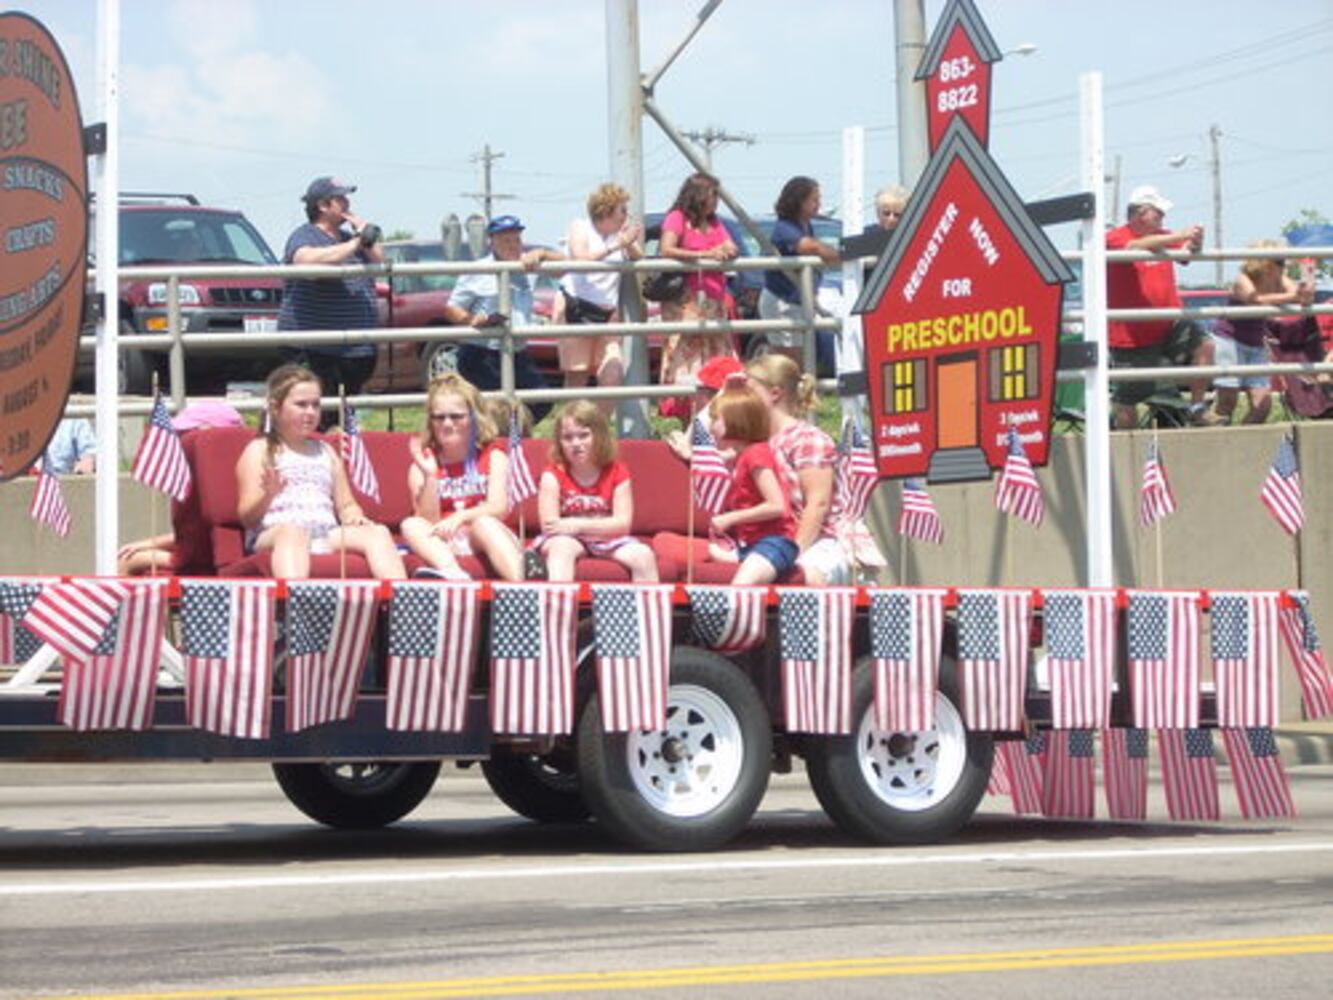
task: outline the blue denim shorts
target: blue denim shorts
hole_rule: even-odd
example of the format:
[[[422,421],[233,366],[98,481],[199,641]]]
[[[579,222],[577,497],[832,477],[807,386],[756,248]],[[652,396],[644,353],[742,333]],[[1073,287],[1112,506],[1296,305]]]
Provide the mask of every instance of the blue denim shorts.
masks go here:
[[[738,555],[741,561],[753,554],[762,557],[773,566],[778,580],[782,579],[792,571],[800,554],[795,541],[784,536],[766,536],[757,540],[754,544],[740,549]]]

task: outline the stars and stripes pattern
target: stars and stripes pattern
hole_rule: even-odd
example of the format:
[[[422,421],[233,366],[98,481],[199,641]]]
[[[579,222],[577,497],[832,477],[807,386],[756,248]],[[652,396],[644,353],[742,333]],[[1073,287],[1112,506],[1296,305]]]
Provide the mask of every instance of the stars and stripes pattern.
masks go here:
[[[1042,803],[1042,814],[1049,817],[1091,819],[1095,816],[1095,780],[1094,731],[1087,729],[1053,730],[1046,734],[1047,746],[1044,768]]]
[[[1095,729],[1109,726],[1112,679],[1115,660],[1116,628],[1116,593],[1109,590],[1051,591],[1043,594],[1043,620],[1051,694],[1052,728],[1057,729]]]
[[[1285,434],[1280,442],[1278,452],[1261,489],[1261,500],[1278,524],[1290,534],[1295,535],[1302,529],[1305,519],[1301,479],[1298,460],[1292,437]]]
[[[856,521],[863,517],[878,481],[878,471],[868,438],[857,419],[849,416],[843,423],[839,444],[836,466],[836,491],[844,518],[848,521]]]
[[[786,726],[789,731],[837,734],[851,732],[851,679],[854,588],[778,588],[780,657]]]
[[[1288,605],[1281,609],[1279,617],[1281,632],[1301,685],[1304,711],[1308,719],[1320,719],[1333,713],[1333,673],[1330,669],[1320,642],[1309,604],[1308,594],[1302,591],[1288,591]]]
[[[356,491],[377,503],[381,502],[380,484],[360,430],[359,419],[354,407],[344,401],[340,442],[341,453],[351,484]]]
[[[908,479],[903,481],[901,489],[901,507],[897,531],[904,537],[941,545],[945,539],[942,521],[925,486],[924,480]]]
[[[52,474],[47,471],[49,462],[44,461],[38,475],[29,507],[29,514],[32,519],[41,524],[45,525],[62,538],[68,536],[72,526],[72,518],[58,476]]]
[[[66,658],[87,657],[101,643],[131,585],[116,580],[85,578],[45,585],[31,603],[22,620],[23,625]]]
[[[593,585],[591,589],[598,689],[603,729],[608,732],[637,731],[662,728],[665,724],[671,648],[671,608],[672,586]]]
[[[701,417],[696,417],[692,424],[690,470],[694,503],[702,510],[715,514],[724,511],[731,484],[731,473],[721,456],[715,440]]]
[[[509,468],[506,486],[508,507],[511,510],[537,494],[538,487],[523,449],[520,416],[517,406],[510,416],[509,444],[508,448]]]
[[[10,664],[19,665],[27,662],[43,646],[43,641],[22,623],[23,618],[41,590],[41,584],[14,580],[0,580],[0,664]]]
[[[958,642],[959,674],[964,724],[971,731],[1015,731],[1022,728],[1029,643],[1031,596],[1027,591],[963,590],[958,593]]]
[[[390,600],[387,667],[386,724],[389,729],[403,731],[461,731],[465,728],[472,667],[479,642],[479,583],[394,582]]]
[[[1143,468],[1140,496],[1139,515],[1141,524],[1146,527],[1157,523],[1177,510],[1177,505],[1161,460],[1157,441],[1149,442]]]
[[[1217,720],[1219,727],[1256,727],[1276,725],[1278,720],[1278,637],[1279,595],[1275,592],[1213,593],[1211,603],[1211,648],[1217,696]]]
[[[185,706],[188,725],[225,736],[244,739],[267,739],[271,731],[272,689],[274,652],[276,580],[222,581],[186,580],[181,582],[180,620],[182,653],[185,675]]]
[[[1110,818],[1114,820],[1145,820],[1147,812],[1149,734],[1144,728],[1116,728],[1102,730],[1104,794]]]
[[[749,650],[763,643],[766,635],[766,600],[768,591],[766,587],[691,586],[685,588],[690,605],[692,630],[696,639],[703,645],[718,652],[733,653]]]
[[[1296,815],[1289,784],[1271,727],[1248,727],[1244,728],[1223,728],[1222,733],[1228,761],[1242,816],[1246,819],[1289,818]]]
[[[1211,730],[1189,728],[1185,729],[1163,729],[1158,731],[1158,742],[1169,817],[1173,820],[1218,820],[1220,816],[1218,797],[1217,767]]]
[[[1047,751],[1047,732],[1034,732],[1025,740],[1007,740],[996,743],[997,760],[1003,761],[1003,768],[1007,778],[1007,788],[1015,815],[1039,815],[1043,809],[1044,768]]]
[[[572,732],[574,707],[575,643],[578,584],[498,584],[494,585],[491,628],[491,724],[493,732],[530,735],[554,735]]]
[[[1000,510],[1039,527],[1044,518],[1044,502],[1039,482],[1016,429],[1011,426],[1008,433],[1008,447],[1005,463],[996,484],[995,505]]]
[[[167,611],[166,580],[156,580],[127,585],[125,594],[92,649],[66,658],[58,706],[58,721],[74,730],[144,730],[152,723],[157,679]]]
[[[163,397],[158,393],[155,398],[147,428],[139,444],[131,470],[132,477],[146,486],[164,493],[180,503],[188,497],[192,485],[192,474],[178,434],[173,426]]]
[[[889,732],[924,732],[935,727],[935,704],[943,627],[945,590],[940,589],[917,590],[871,590],[870,595],[870,634],[874,688],[875,725],[879,730]]]
[[[1141,728],[1196,728],[1199,724],[1199,689],[1200,667],[1198,594],[1194,592],[1130,592],[1128,596],[1127,636],[1133,724]]]
[[[286,730],[294,732],[329,722],[353,717],[355,698],[379,609],[377,581],[293,581],[288,584],[287,619]]]

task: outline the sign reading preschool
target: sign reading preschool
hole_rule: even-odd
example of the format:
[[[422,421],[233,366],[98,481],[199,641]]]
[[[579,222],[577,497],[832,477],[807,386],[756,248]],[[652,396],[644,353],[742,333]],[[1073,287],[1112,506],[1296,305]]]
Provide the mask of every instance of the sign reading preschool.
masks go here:
[[[75,365],[82,314],[87,233],[86,164],[78,103],[67,63],[55,41],[40,23],[25,15],[11,12],[0,15],[0,456],[0,481],[26,472],[41,454],[64,410]]]

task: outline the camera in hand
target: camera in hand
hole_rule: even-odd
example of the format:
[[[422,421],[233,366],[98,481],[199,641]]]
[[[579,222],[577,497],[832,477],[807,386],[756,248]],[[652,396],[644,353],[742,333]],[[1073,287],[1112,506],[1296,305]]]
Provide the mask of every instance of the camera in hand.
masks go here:
[[[367,223],[361,230],[359,234],[362,247],[368,248],[374,246],[382,237],[382,231],[381,227],[373,223]]]

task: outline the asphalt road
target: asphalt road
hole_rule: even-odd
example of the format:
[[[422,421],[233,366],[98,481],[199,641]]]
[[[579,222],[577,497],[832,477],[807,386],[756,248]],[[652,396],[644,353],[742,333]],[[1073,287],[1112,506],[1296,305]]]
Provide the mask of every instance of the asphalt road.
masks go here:
[[[1333,975],[1333,765],[1292,768],[1300,819],[1283,823],[1085,824],[1014,818],[994,799],[952,843],[925,848],[881,850],[850,842],[823,817],[799,774],[779,778],[746,834],[726,852],[683,856],[637,855],[614,846],[592,826],[542,828],[507,814],[473,772],[447,771],[426,804],[395,829],[367,834],[334,833],[310,824],[287,804],[263,767],[233,766],[0,767],[0,993],[4,996],[345,997],[543,996],[741,997],[882,996],[891,988],[922,997],[1145,996],[1327,996]],[[1236,814],[1230,788],[1223,788],[1224,808]]]

